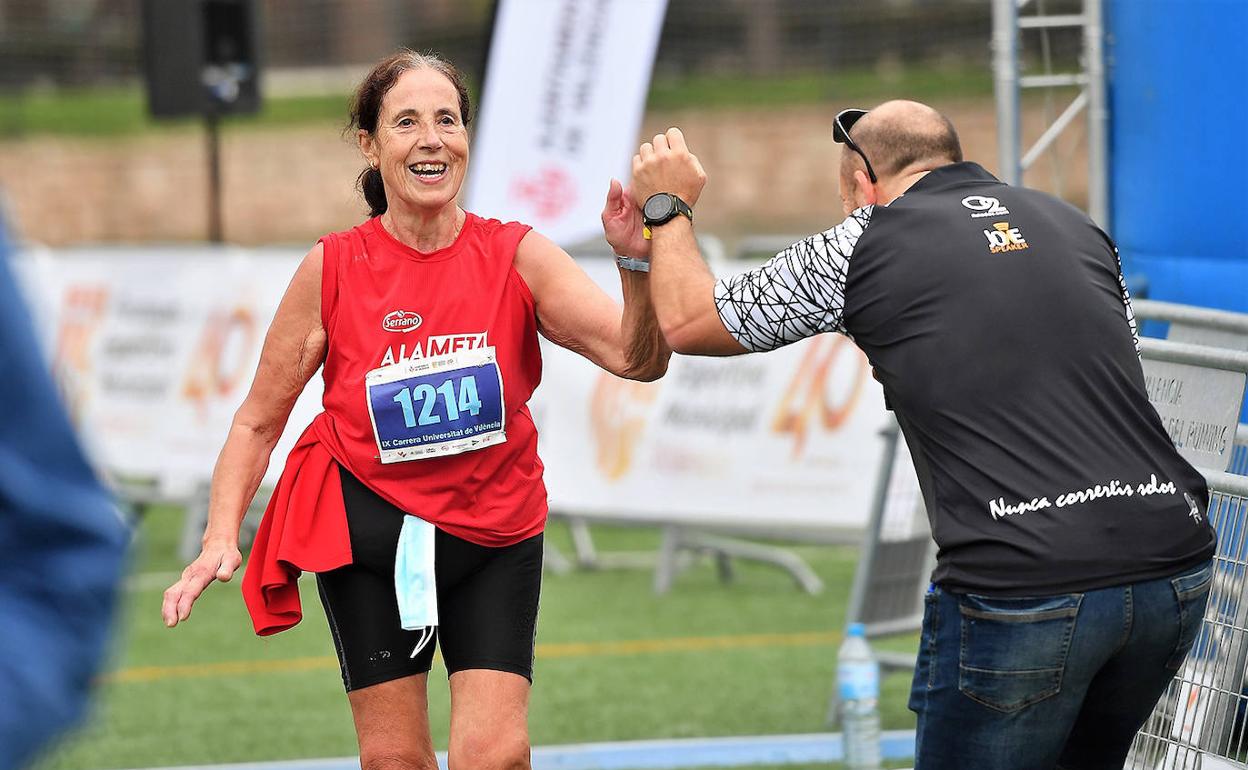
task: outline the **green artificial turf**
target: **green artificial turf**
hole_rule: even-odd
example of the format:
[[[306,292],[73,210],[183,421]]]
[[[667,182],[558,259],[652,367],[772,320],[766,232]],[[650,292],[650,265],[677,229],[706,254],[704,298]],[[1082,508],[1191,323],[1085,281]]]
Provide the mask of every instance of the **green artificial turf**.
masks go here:
[[[652,110],[685,108],[756,107],[864,101],[901,97],[923,100],[937,100],[961,97],[992,98],[991,75],[984,70],[913,67],[882,75],[874,70],[849,70],[833,73],[743,77],[736,75],[658,76],[651,85],[647,107]],[[193,130],[203,124],[200,118],[157,120],[149,116],[141,84],[124,87],[105,87],[89,89],[36,90],[14,93],[0,93],[0,139],[42,136],[113,137],[154,132]],[[226,131],[285,127],[309,123],[346,125],[350,97],[349,93],[296,96],[266,96],[258,114],[224,117],[223,126]]]
[[[652,572],[644,569],[587,571],[545,575],[530,723],[534,745],[641,739],[820,732],[828,729],[824,721],[856,549],[802,546],[796,549],[828,585],[822,596],[799,593],[787,574],[768,566],[737,562],[735,581],[724,585],[709,560],[691,566],[664,597],[651,592]],[[165,572],[181,569],[174,550],[181,522],[179,510],[164,507],[148,513],[134,551],[134,577],[126,593],[113,660],[99,688],[91,722],[42,760],[42,770],[87,770],[347,756],[356,753],[354,734],[328,631],[311,583],[303,583],[305,619],[293,630],[264,639],[252,635],[237,583],[213,586],[198,603],[190,621],[170,631],[158,617]],[[913,716],[904,708],[910,675],[903,671],[885,677],[881,701],[884,729],[913,729]],[[660,540],[654,530],[594,526],[599,550],[654,552]],[[437,661],[430,679],[430,712],[436,746],[446,748],[449,711],[445,672]],[[572,550],[566,526],[553,523],[547,541],[569,554]],[[913,650],[917,641],[910,636],[880,646]]]
[[[147,113],[146,98],[141,89],[136,86],[127,88],[105,88],[81,90],[38,91],[29,93],[0,95],[0,138],[19,138],[33,136],[69,136],[106,138],[153,132],[197,130],[204,122],[199,118],[154,119]],[[315,122],[347,124],[348,95],[331,95],[272,98],[265,100],[260,111],[253,115],[226,116],[222,121],[226,130],[279,127]]]

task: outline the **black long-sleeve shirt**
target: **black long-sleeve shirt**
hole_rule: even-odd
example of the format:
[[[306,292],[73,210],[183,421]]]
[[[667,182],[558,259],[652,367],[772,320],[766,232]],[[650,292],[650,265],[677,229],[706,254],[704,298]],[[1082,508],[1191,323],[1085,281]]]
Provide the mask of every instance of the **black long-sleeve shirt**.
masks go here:
[[[938,549],[934,581],[951,590],[1021,596],[1088,590],[1169,575],[1212,556],[1216,537],[1204,517],[1209,497],[1204,479],[1174,448],[1146,394],[1135,326],[1116,248],[1084,213],[1046,194],[1003,184],[975,163],[957,163],[933,170],[889,205],[860,208],[838,226],[795,244],[758,269],[720,281],[715,288],[719,314],[729,332],[750,351],[770,350],[814,334],[833,331],[849,334],[873,364],[910,447]]]

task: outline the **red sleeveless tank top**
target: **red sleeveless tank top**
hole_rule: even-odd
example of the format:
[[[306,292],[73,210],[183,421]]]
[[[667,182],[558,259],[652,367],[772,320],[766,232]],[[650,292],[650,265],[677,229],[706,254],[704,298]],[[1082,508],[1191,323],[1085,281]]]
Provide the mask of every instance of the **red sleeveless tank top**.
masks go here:
[[[547,514],[547,499],[537,447],[537,434],[527,403],[540,379],[542,369],[533,296],[513,265],[516,248],[529,226],[483,219],[468,212],[461,232],[450,246],[431,253],[421,253],[392,238],[376,217],[348,231],[325,236],[321,315],[329,338],[324,368],[324,425],[318,434],[336,460],[386,500],[456,536],[484,546],[505,546],[541,532]],[[481,348],[493,348],[500,382],[504,442],[448,456],[384,463],[369,409],[365,378],[370,371],[389,364],[426,359]],[[452,405],[466,395],[447,390]],[[441,403],[430,387],[430,403]]]
[[[548,501],[536,448],[536,430],[526,404],[542,375],[533,296],[513,265],[516,248],[530,227],[468,215],[453,245],[426,255],[393,239],[376,219],[323,239],[322,319],[329,337],[324,369],[324,411],[312,421],[292,450],[255,536],[241,589],[257,633],[265,636],[294,626],[302,617],[297,582],[300,571],[325,572],[353,562],[337,467],[339,463],[386,500],[454,535],[483,546],[498,547],[516,543],[544,530]],[[410,452],[409,442],[396,449],[382,447],[389,428],[396,428],[402,442],[425,440],[458,442],[489,438],[463,453],[386,463],[380,459]],[[484,371],[445,363],[490,354]],[[433,374],[405,380],[409,373],[447,364]],[[389,391],[379,391],[390,374],[402,369]],[[480,386],[465,388],[469,378]]]

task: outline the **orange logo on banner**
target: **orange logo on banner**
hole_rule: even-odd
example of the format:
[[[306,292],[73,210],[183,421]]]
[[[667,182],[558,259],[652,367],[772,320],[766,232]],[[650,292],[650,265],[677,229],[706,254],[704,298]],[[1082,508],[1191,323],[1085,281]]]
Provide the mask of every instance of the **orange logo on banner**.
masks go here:
[[[209,398],[228,396],[241,381],[257,340],[256,322],[250,310],[242,307],[237,307],[228,314],[218,313],[209,318],[191,363],[183,389],[183,395],[198,405],[202,414]],[[226,352],[231,355],[232,365],[227,369]]]
[[[847,338],[837,335],[820,335],[812,339],[799,367],[780,402],[771,429],[780,434],[793,433],[794,441],[793,457],[798,457],[804,449],[807,437],[812,427],[830,431],[838,429],[852,413],[861,395],[866,378],[868,366],[865,358]]]
[[[591,430],[595,440],[597,465],[608,480],[615,480],[623,476],[629,469],[649,415],[650,408],[657,398],[659,383],[644,383],[620,379],[603,372],[598,379],[590,402]]]
[[[73,285],[66,289],[57,338],[54,358],[57,381],[61,388],[71,416],[75,419],[81,415],[88,393],[85,383],[89,377],[92,367],[90,352],[91,343],[100,326],[107,304],[109,291],[106,287],[98,285]]]

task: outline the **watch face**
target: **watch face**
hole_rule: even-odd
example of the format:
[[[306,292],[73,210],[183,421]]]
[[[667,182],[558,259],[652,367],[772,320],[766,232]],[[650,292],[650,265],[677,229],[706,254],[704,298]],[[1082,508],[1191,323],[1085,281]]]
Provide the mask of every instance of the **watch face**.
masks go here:
[[[645,201],[643,212],[645,220],[656,223],[662,223],[672,218],[675,214],[675,207],[669,195],[660,193],[652,196]]]

